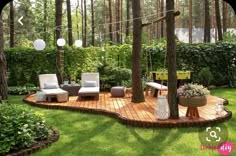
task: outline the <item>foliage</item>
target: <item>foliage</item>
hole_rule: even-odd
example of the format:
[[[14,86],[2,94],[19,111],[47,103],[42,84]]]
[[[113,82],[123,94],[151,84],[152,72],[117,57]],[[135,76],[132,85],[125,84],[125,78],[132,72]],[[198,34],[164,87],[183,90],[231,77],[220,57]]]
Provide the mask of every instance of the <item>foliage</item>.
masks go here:
[[[185,70],[185,69],[190,70],[193,72],[193,81],[198,81],[197,76],[201,69],[208,66],[213,76],[212,84],[219,85],[231,84],[230,83],[230,82],[235,80],[236,74],[235,68],[236,62],[236,44],[225,42],[218,42],[214,44],[212,43],[191,44],[179,43],[177,47],[177,68]]]
[[[207,85],[208,87],[213,78],[212,74],[209,67],[204,67],[206,68],[202,68],[198,74],[199,83],[202,84],[207,87]]]
[[[17,95],[24,95],[32,93],[35,93],[38,89],[39,91],[39,87],[35,87],[34,85],[27,85],[27,84],[24,86],[9,86],[8,89],[8,94]]]
[[[10,151],[18,150],[23,148],[30,147],[34,142],[38,140],[42,140],[47,138],[50,132],[49,128],[45,123],[45,122],[40,114],[34,113],[14,105],[2,104],[0,107],[0,155],[6,154]]]
[[[188,98],[191,97],[200,96],[204,96],[209,94],[210,93],[209,90],[202,85],[190,83],[186,84],[185,84],[179,87],[177,91],[178,96],[184,96]]]
[[[123,81],[126,81],[131,80],[131,70],[129,69],[118,67],[112,67],[106,64],[105,64],[98,67],[98,71],[100,74],[100,86],[101,90],[111,90],[109,89],[113,86],[121,85]]]
[[[199,82],[198,74],[203,68],[208,67],[212,74],[213,78],[210,84],[219,85],[232,84],[236,78],[236,67],[235,69],[236,61],[236,44],[225,42],[217,42],[216,44],[208,43],[193,44],[179,43],[177,45],[177,70],[188,70],[192,71],[192,78],[194,82]],[[64,77],[76,79],[80,78],[81,72],[96,72],[102,65],[106,64],[112,68],[117,67],[131,69],[132,55],[132,46],[128,44],[124,44],[122,45],[104,45],[104,47],[90,47],[86,48],[64,47],[64,61],[65,73]],[[38,74],[49,73],[56,73],[56,50],[52,47],[40,52],[30,48],[13,48],[5,50],[6,56],[8,63],[8,70],[9,74],[8,83],[11,86],[23,85],[26,83],[31,83],[37,86],[38,84]],[[157,69],[164,68],[164,64],[166,52],[166,40],[161,40],[157,42],[153,42],[149,45],[143,45],[142,54],[142,74],[143,76],[147,75],[147,71],[156,71]],[[167,66],[167,59],[165,66]]]

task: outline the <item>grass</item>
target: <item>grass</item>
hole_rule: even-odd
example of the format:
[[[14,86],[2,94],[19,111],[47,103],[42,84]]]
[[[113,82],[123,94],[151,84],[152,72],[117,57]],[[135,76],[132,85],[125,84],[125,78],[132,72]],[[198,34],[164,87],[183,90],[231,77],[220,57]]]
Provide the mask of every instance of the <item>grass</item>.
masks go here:
[[[217,151],[204,150],[200,150],[200,146],[201,144],[198,138],[198,128],[172,128],[174,129],[162,128],[149,129],[141,128],[135,128],[120,124],[117,120],[103,115],[95,115],[83,113],[57,110],[50,110],[33,107],[24,104],[21,100],[24,96],[10,96],[10,103],[14,103],[38,112],[43,113],[48,124],[53,125],[60,131],[60,137],[59,141],[44,149],[32,155],[35,156],[49,156],[53,155],[62,156],[72,156],[76,155],[85,156],[127,156],[127,155],[132,156],[155,155],[162,156],[170,155],[181,156],[185,155],[198,156],[198,155],[205,156],[210,156],[219,155]],[[226,107],[233,112],[233,118],[230,120],[224,123],[228,128],[229,132],[229,141],[236,143],[236,118],[234,115],[236,112],[236,101],[235,97],[236,89],[217,89],[212,91],[212,94],[226,98],[230,101],[230,104]],[[236,155],[236,151],[231,155]]]

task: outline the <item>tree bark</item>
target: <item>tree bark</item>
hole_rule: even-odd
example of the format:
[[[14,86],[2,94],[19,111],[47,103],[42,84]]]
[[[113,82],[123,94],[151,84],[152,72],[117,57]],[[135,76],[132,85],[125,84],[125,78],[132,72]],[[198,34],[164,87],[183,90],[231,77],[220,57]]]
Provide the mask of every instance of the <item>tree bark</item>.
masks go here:
[[[109,0],[109,34],[111,42],[114,42],[113,29],[113,0]]]
[[[48,5],[47,3],[49,2],[46,0],[44,0],[44,23],[43,27],[44,35],[43,34],[44,38],[43,36],[45,42],[47,43],[48,39],[48,34],[46,33],[47,31],[47,24],[48,18],[47,20],[48,14],[48,9],[47,11]]]
[[[170,108],[170,117],[171,119],[175,119],[179,118],[178,104],[176,99],[177,95],[177,84],[176,65],[176,52],[175,33],[175,20],[174,11],[170,11],[166,13],[166,21],[167,27],[166,26],[167,39],[167,50],[168,68],[168,101]],[[174,10],[174,0],[168,0],[166,4],[166,10]]]
[[[132,62],[132,89],[133,93],[132,98],[132,102],[137,103],[139,103],[145,101],[143,91],[141,77],[141,56],[142,42],[141,44],[142,27],[141,12],[140,0],[132,0],[132,4],[133,18],[133,39]]]
[[[126,16],[127,14],[126,18],[127,22],[126,20],[126,37],[128,37],[130,32],[129,30],[130,24],[130,20],[129,22],[130,18],[130,0],[127,0],[126,3]]]
[[[116,13],[116,23],[117,21],[116,26],[116,41],[117,43],[121,43],[120,39],[121,39],[120,35],[121,31],[120,33],[121,26],[120,28],[121,23],[120,19],[122,18],[120,18],[121,12],[121,0],[116,0],[117,7],[116,10],[117,10]]]
[[[13,1],[11,1],[10,4],[10,48],[13,48],[15,46],[15,42],[14,37],[15,39],[14,35],[15,31],[14,24],[14,8]]]
[[[106,39],[106,24],[107,26],[106,22],[107,24],[106,13],[106,0],[104,0],[104,5],[103,3],[104,11],[104,18],[103,16],[104,22],[104,28],[103,28],[104,30],[103,35],[104,33],[103,38],[104,42]]]
[[[227,30],[227,18],[228,10],[227,3],[223,1],[222,2],[222,7],[223,21],[223,32],[224,34]]]
[[[162,18],[164,15],[164,0],[161,0],[161,5],[160,3],[161,7],[161,14],[160,14]],[[164,21],[161,21],[161,27],[160,25],[161,29],[161,38],[165,37],[164,36]]]
[[[210,42],[211,40],[211,36],[210,27],[211,27],[210,24],[211,19],[210,21],[209,5],[209,1],[207,0],[204,1],[205,11],[205,18],[204,33],[204,42]]]
[[[3,35],[3,25],[2,14],[0,14],[0,87],[1,85],[0,90],[0,95],[2,100],[6,100],[8,99],[7,88],[7,80],[6,76],[7,68],[7,64],[4,52],[4,47],[3,49],[4,44]]]
[[[73,41],[72,26],[72,22],[71,11],[71,7],[70,0],[66,0],[67,8],[67,17],[68,27],[67,25],[68,31],[68,45],[71,46],[73,45]]]
[[[84,28],[83,26],[84,30],[84,31],[83,35],[84,33],[83,38],[83,47],[86,47],[87,43],[86,45],[87,40],[86,42],[87,38],[87,13],[86,4],[86,0],[84,0]]]
[[[82,32],[81,30],[82,34],[82,45],[84,48],[84,41],[85,43],[84,38],[84,11],[83,7],[84,5],[83,0],[81,0],[81,12],[82,24],[82,28],[81,26]]]
[[[221,42],[223,39],[222,31],[220,13],[219,0],[215,0],[215,8],[216,18],[216,22],[218,33],[218,38]]]
[[[192,43],[192,0],[189,0],[189,43]]]
[[[94,0],[91,0],[91,16],[92,30],[92,44],[94,47],[95,43],[95,29],[94,16]]]
[[[57,0],[55,1],[56,9],[55,17],[56,23],[56,40],[62,37],[62,6],[63,0]],[[58,46],[57,47],[57,62],[56,60],[57,66],[57,76],[59,83],[60,84],[61,84],[63,80],[62,75],[63,71],[62,60],[63,62],[62,57],[62,47]]]

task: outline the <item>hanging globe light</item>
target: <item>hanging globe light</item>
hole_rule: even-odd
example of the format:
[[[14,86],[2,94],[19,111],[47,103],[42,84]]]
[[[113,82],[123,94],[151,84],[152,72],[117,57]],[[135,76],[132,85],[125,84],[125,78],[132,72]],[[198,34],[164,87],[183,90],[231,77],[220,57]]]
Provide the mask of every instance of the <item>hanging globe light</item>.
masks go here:
[[[64,38],[59,38],[57,41],[57,45],[60,46],[64,46],[66,42]]]
[[[44,49],[45,49],[46,45],[45,41],[41,39],[36,39],[38,40],[35,40],[33,44],[35,49],[38,51],[40,51]]]
[[[81,47],[82,45],[82,41],[80,40],[76,40],[74,44],[75,44],[76,47]]]

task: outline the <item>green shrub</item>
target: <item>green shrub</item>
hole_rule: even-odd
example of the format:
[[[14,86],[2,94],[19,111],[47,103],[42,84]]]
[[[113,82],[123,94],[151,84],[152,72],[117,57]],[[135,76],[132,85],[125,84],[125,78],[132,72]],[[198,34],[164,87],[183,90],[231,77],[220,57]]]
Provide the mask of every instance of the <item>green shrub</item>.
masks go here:
[[[0,155],[3,155],[11,151],[13,151],[29,147],[36,141],[45,139],[49,136],[50,132],[50,131],[49,127],[45,124],[45,122],[39,114],[36,114],[24,109],[18,107],[14,105],[13,105],[4,104],[0,105]]]
[[[205,67],[207,68],[202,68],[198,74],[199,83],[207,87],[207,85],[208,87],[213,78],[212,74],[209,67]]]
[[[15,95],[24,95],[32,93],[34,93],[39,90],[39,87],[36,87],[32,84],[25,84],[25,86],[12,86],[8,87],[8,94]]]
[[[101,65],[98,69],[98,71],[100,74],[100,86],[101,90],[105,90],[108,91],[113,86],[122,85],[122,81],[126,81],[131,80],[131,70],[129,69],[118,67],[112,67],[106,64],[105,65]]]

